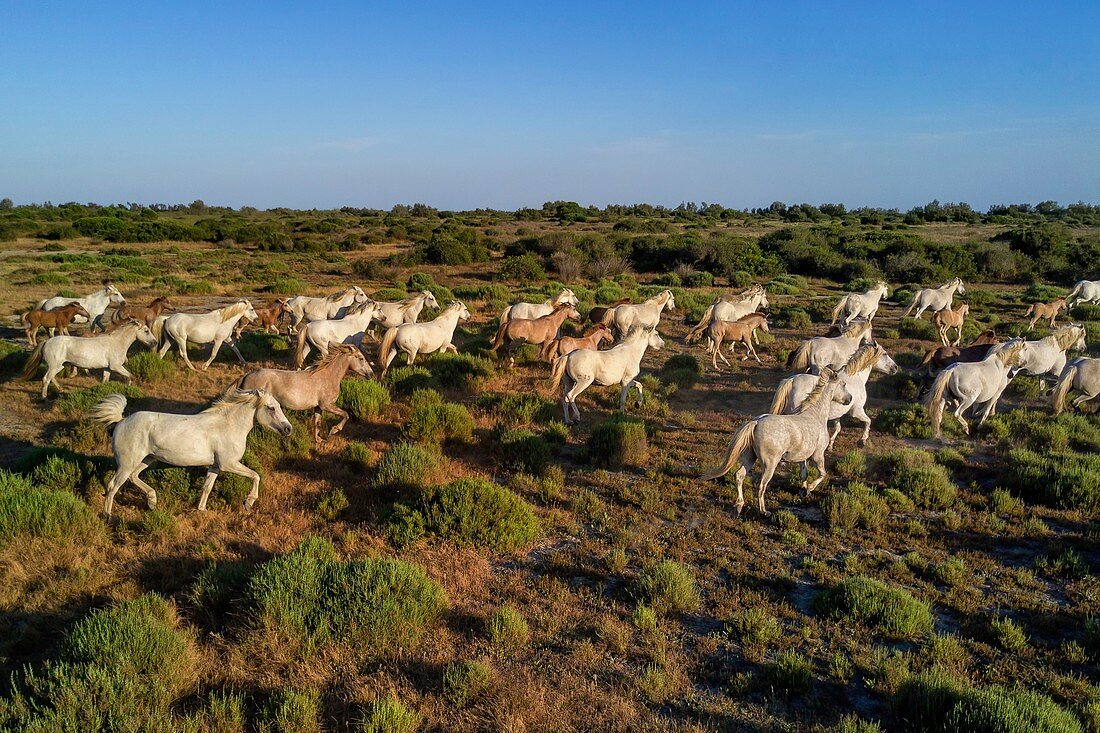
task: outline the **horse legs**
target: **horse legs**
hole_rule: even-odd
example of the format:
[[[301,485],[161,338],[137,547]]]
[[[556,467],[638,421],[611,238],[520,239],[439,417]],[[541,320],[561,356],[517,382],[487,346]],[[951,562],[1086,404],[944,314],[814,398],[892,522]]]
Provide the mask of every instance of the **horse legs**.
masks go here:
[[[320,433],[320,429],[322,421],[322,416],[320,406],[314,409],[313,422],[313,441],[316,443],[321,441]]]
[[[187,353],[187,343],[186,338],[175,338],[178,350],[187,367],[193,371],[197,371],[195,367],[191,362]]]
[[[245,510],[250,510],[257,499],[259,494],[260,477],[258,473],[236,460],[233,464],[220,467],[222,471],[244,476],[252,480],[253,486],[245,500],[244,506]]]
[[[742,463],[735,474],[734,480],[737,488],[737,501],[736,506],[739,517],[745,504],[743,489],[744,480],[752,466],[751,459],[748,464]]]
[[[102,381],[104,384],[110,380],[111,371],[110,367],[103,368]]]
[[[63,369],[65,365],[61,365],[53,366],[49,366],[43,379],[43,383],[41,395],[43,399],[47,398],[49,384],[54,381],[56,377]]]
[[[824,448],[813,454],[812,460],[820,475],[805,487],[808,495],[827,478],[827,474],[825,467]]]
[[[728,364],[729,362],[725,360],[725,356],[720,354],[721,339],[719,339],[713,343],[712,352],[712,365],[716,372],[720,370],[717,364],[717,358],[721,355],[724,361]]]
[[[762,362],[755,350],[752,344],[751,333],[750,336],[747,340],[746,344],[749,355],[750,354],[755,358],[758,364],[762,364]],[[748,355],[742,360],[747,360]]]
[[[149,467],[149,464],[143,462],[141,466],[129,476],[129,480],[140,488],[145,492],[147,500],[147,505],[149,510],[155,510],[157,506],[157,495],[155,489],[138,476],[144,470]]]
[[[198,511],[206,511],[206,506],[209,495],[216,480],[220,474],[217,469],[211,467],[205,477],[199,500],[197,507]]]
[[[109,517],[112,513],[114,499],[117,493],[127,480],[134,480],[138,473],[148,467],[144,459],[135,463],[131,460],[124,464],[120,461],[117,470],[105,489],[104,512]],[[155,508],[155,498],[154,498],[150,508]],[[148,495],[151,487],[146,490]]]
[[[758,504],[761,515],[769,516],[765,503],[765,493],[768,485],[773,477],[778,464],[778,460],[773,463],[765,463],[758,489]]]
[[[339,422],[330,429],[329,434],[330,437],[336,434],[342,430],[348,421],[350,417],[349,413],[339,407],[334,403],[321,406],[320,409],[339,416],[341,418]]]
[[[457,355],[458,353],[457,349],[453,343],[448,342],[442,349],[443,352],[448,352],[448,351]]]
[[[848,413],[864,424],[864,429],[863,434],[859,440],[859,446],[865,445],[869,437],[872,421],[865,412],[864,405],[860,405]]]
[[[639,393],[639,406],[642,401],[642,389],[640,384],[634,379],[632,379],[624,384],[623,384],[620,397],[620,412],[625,412],[625,406],[627,397],[632,387],[637,386]]]
[[[953,413],[963,428],[965,434],[969,436],[970,434],[970,430],[968,422],[963,417],[964,413],[976,402],[976,396],[968,396],[970,397],[961,398],[959,405]]]
[[[236,344],[235,340],[230,339],[226,342],[237,357],[242,367],[243,366],[248,366],[246,361],[241,354]]]
[[[836,419],[838,420],[832,421],[833,425],[833,429],[830,436],[828,446],[829,451],[833,448],[833,444],[835,440],[841,432],[842,428],[841,419]]]
[[[563,398],[570,409],[565,416],[567,424],[580,423],[580,413],[575,403],[577,397],[593,383],[594,377],[590,375],[585,375],[579,378],[574,378],[574,382],[572,387],[566,391]],[[575,416],[575,420],[570,420],[570,410]]]

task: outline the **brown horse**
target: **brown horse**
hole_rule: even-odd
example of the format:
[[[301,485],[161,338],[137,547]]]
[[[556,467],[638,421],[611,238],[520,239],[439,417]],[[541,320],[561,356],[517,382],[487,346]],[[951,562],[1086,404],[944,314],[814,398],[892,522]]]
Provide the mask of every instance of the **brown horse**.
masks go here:
[[[286,409],[301,410],[314,409],[313,432],[315,441],[321,441],[320,430],[323,411],[338,415],[341,419],[329,432],[329,436],[334,435],[344,427],[350,415],[336,404],[340,395],[341,382],[349,370],[363,377],[373,376],[373,371],[366,358],[358,348],[349,344],[334,344],[327,355],[306,370],[257,369],[241,377],[235,385],[238,389],[250,390],[261,389],[271,394]]]
[[[1054,300],[1049,303],[1041,303],[1037,302],[1032,304],[1024,315],[1026,317],[1030,316],[1028,328],[1033,329],[1037,321],[1045,319],[1049,319],[1049,327],[1053,329],[1058,313],[1062,310],[1067,308],[1067,303],[1066,298],[1062,297]]]
[[[577,349],[584,348],[598,350],[599,346],[604,342],[610,343],[614,341],[613,334],[609,326],[599,323],[592,327],[580,337],[561,337],[545,342],[540,352],[540,358],[545,361],[551,362],[558,357],[565,355]]]
[[[965,347],[953,346],[942,346],[928,351],[922,361],[918,366],[918,370],[926,367],[929,374],[947,367],[957,362],[975,362],[980,361],[986,357],[991,347],[1001,342],[994,330],[985,330],[971,344]]]
[[[566,318],[580,320],[580,315],[574,306],[568,303],[564,303],[555,307],[550,314],[534,319],[512,318],[501,324],[495,337],[491,350],[495,353],[503,344],[505,354],[509,359],[509,367],[514,365],[513,349],[524,343],[541,344],[556,338],[561,325]]]
[[[721,371],[716,362],[719,356],[728,367],[730,363],[721,352],[721,346],[724,340],[730,342],[729,353],[735,354],[736,343],[743,343],[746,347],[747,353],[741,360],[747,360],[751,354],[760,363],[762,363],[754,348],[753,341],[756,329],[760,328],[765,332],[770,332],[766,316],[758,311],[741,317],[736,321],[713,321],[708,325],[706,333],[712,344],[712,365],[716,371]]]
[[[50,310],[36,308],[22,315],[21,320],[26,326],[26,336],[31,346],[37,346],[37,331],[43,327],[47,328],[50,338],[57,333],[68,336],[68,328],[76,316],[82,316],[91,320],[89,313],[79,302],[74,302]]]
[[[114,326],[121,325],[131,318],[141,322],[150,328],[162,311],[174,309],[167,296],[158,296],[147,306],[136,306],[125,303],[121,304],[115,311],[111,321]]]
[[[284,315],[289,315],[291,311],[288,306],[289,298],[280,298],[267,307],[258,307],[254,308],[258,317],[255,322],[261,331],[279,334],[278,324]],[[234,337],[239,338],[244,326],[243,319],[238,325]],[[288,325],[288,335],[291,329]]]
[[[961,334],[965,319],[969,311],[969,306],[965,303],[960,303],[953,308],[945,308],[935,312],[932,318],[932,324],[937,328],[943,346],[958,346],[961,339]],[[948,333],[953,327],[956,331],[956,337],[954,342],[949,342]]]
[[[609,325],[614,313],[614,309],[619,306],[631,303],[631,298],[627,297],[619,300],[607,306],[596,306],[591,309],[588,314],[588,319],[590,323]]]

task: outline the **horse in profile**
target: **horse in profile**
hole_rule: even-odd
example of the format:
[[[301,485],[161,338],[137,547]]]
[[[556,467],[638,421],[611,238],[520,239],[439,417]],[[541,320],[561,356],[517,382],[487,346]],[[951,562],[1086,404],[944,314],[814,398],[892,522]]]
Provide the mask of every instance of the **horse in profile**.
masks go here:
[[[729,353],[735,356],[737,343],[745,344],[747,354],[741,360],[747,360],[751,354],[758,363],[762,363],[754,348],[753,343],[754,338],[759,338],[756,334],[756,329],[761,329],[767,333],[771,333],[766,315],[762,313],[753,313],[742,317],[735,321],[713,321],[707,328],[708,339],[711,344],[712,366],[716,371],[720,371],[716,361],[720,357],[726,365],[730,367],[730,361],[720,352],[723,341],[729,341]]]
[[[567,319],[580,320],[580,314],[572,304],[563,304],[556,307],[550,314],[534,319],[530,319],[513,317],[501,323],[490,349],[494,354],[503,346],[505,355],[509,360],[509,367],[514,366],[514,349],[525,343],[541,345],[556,339],[562,323]]]
[[[932,386],[927,402],[927,408],[934,430],[934,438],[942,440],[942,423],[943,411],[950,401],[957,405],[953,413],[966,434],[970,436],[970,426],[963,415],[973,406],[981,410],[977,424],[979,428],[994,411],[997,402],[1010,380],[1010,371],[1017,366],[1025,343],[1019,339],[1015,339],[1004,344],[992,347],[990,354],[978,362],[958,362],[942,370],[937,376]]]
[[[309,296],[297,296],[287,301],[287,307],[290,313],[291,323],[290,330],[296,330],[302,322],[332,319],[340,317],[345,309],[354,304],[366,302],[369,298],[359,286],[350,286],[341,291],[328,296],[321,297]]]
[[[955,294],[965,294],[965,287],[961,278],[957,277],[938,288],[928,288],[917,290],[902,317],[908,316],[916,308],[915,318],[919,319],[924,311],[930,308],[933,312],[951,308]]]
[[[38,309],[49,310],[62,306],[74,301],[80,303],[88,313],[90,317],[78,316],[74,322],[79,323],[89,322],[93,331],[97,329],[104,330],[102,317],[108,307],[125,305],[126,301],[120,291],[111,282],[104,282],[103,287],[95,292],[81,298],[72,298],[64,296],[56,296],[42,301],[36,306]]]
[[[1100,303],[1100,281],[1093,281],[1083,280],[1076,283],[1070,293],[1066,296],[1067,304],[1067,309],[1071,309],[1076,306],[1082,303]]]
[[[1049,327],[1053,328],[1058,314],[1061,310],[1068,309],[1066,297],[1055,299],[1049,303],[1044,303],[1036,302],[1030,305],[1027,311],[1025,312],[1024,317],[1030,317],[1028,329],[1033,329],[1037,321],[1044,320],[1049,320]]]
[[[970,345],[965,347],[953,346],[940,346],[928,351],[918,366],[917,370],[926,369],[929,375],[946,367],[958,362],[970,363],[980,361],[987,356],[990,348],[1002,342],[994,330],[990,329],[982,332]]]
[[[1100,359],[1084,357],[1078,357],[1067,363],[1062,371],[1053,393],[1052,401],[1055,415],[1059,414],[1064,410],[1066,398],[1071,390],[1076,390],[1081,393],[1071,401],[1071,407],[1080,408],[1083,403],[1100,395]]]
[[[631,298],[627,297],[618,300],[606,306],[596,306],[590,309],[588,316],[589,322],[596,324],[611,325],[614,314],[614,310],[617,306],[631,304]]]
[[[614,337],[610,328],[601,322],[587,330],[581,337],[560,337],[544,343],[540,353],[540,358],[544,361],[551,362],[555,359],[582,348],[597,350],[602,343],[613,343]]]
[[[254,324],[263,332],[279,334],[279,323],[284,315],[288,315],[290,311],[288,305],[290,299],[278,298],[268,306],[254,307],[257,317]],[[233,339],[239,339],[245,325],[243,318],[235,330]]]
[[[21,315],[21,322],[26,326],[25,335],[32,347],[37,346],[37,333],[42,328],[46,328],[50,338],[56,334],[68,335],[68,329],[78,315],[88,320],[90,314],[79,302],[76,301],[47,311],[38,307]]]
[[[953,308],[948,308],[936,311],[932,317],[932,324],[938,330],[943,346],[958,346],[961,340],[962,330],[969,308],[968,304],[961,303]],[[948,332],[953,328],[957,331],[954,342],[949,342]]]
[[[173,306],[167,296],[158,296],[152,300],[148,306],[135,306],[125,303],[117,307],[111,319],[112,324],[122,323],[129,319],[137,320],[152,328],[156,319],[165,310],[171,310]]]
[[[769,303],[765,287],[756,284],[741,293],[734,295],[724,295],[715,299],[705,311],[699,322],[689,332],[686,338],[687,343],[692,343],[699,339],[713,321],[735,321],[744,316],[768,307]]]
[[[768,516],[765,501],[765,492],[781,461],[802,463],[803,486],[808,494],[827,478],[824,455],[830,443],[828,424],[833,404],[848,405],[852,399],[847,387],[836,372],[826,367],[816,379],[816,385],[793,414],[766,414],[752,419],[735,433],[729,444],[726,457],[721,465],[701,476],[701,480],[711,480],[726,475],[734,466],[738,466],[734,481],[738,490],[737,510],[740,515],[745,503],[743,489],[744,478],[758,463],[762,468],[757,494],[760,513]],[[812,461],[820,475],[811,482],[808,478],[807,463]]]
[[[833,428],[829,441],[829,450],[841,431],[841,418],[850,415],[863,424],[864,429],[858,445],[864,445],[869,437],[871,422],[865,411],[867,396],[866,384],[872,371],[888,374],[896,374],[900,368],[879,344],[867,344],[860,347],[838,373],[852,397],[848,405],[833,404],[829,418]],[[814,374],[797,374],[781,381],[769,410],[770,414],[789,414],[795,411],[812,391],[818,381]]]
[[[425,307],[438,309],[439,305],[433,293],[428,290],[422,290],[414,296],[395,302],[383,302],[375,301],[378,311],[375,317],[377,322],[382,328],[389,329],[405,323],[415,323]],[[374,339],[373,325],[366,333]]]
[[[549,314],[557,307],[563,304],[578,305],[579,301],[574,292],[568,288],[563,288],[558,294],[540,304],[521,302],[506,307],[499,317],[499,322],[503,323],[513,318],[520,318],[535,319]]]
[[[1071,349],[1086,350],[1086,329],[1078,324],[1070,324],[1060,328],[1042,339],[1024,341],[1017,368],[1012,373],[1013,377],[1020,372],[1033,376],[1037,376],[1044,385],[1048,382],[1054,382],[1058,380],[1067,362],[1066,352]]]
[[[431,353],[436,351],[458,353],[452,342],[454,333],[460,320],[465,321],[471,317],[470,311],[463,303],[456,301],[450,304],[432,321],[421,323],[405,323],[388,330],[382,340],[379,359],[384,376],[399,350],[407,355],[407,364],[413,365],[416,355]]]
[[[861,321],[852,324],[843,334],[833,337],[814,337],[805,341],[789,354],[786,366],[793,371],[810,371],[817,374],[824,367],[838,369],[846,364],[860,345],[872,342],[871,322]]]
[[[341,343],[351,344],[361,348],[361,342],[372,322],[379,314],[378,304],[372,300],[349,307],[345,316],[341,318],[313,321],[299,328],[297,336],[296,365],[298,369],[302,368],[311,346],[317,349],[322,355],[326,355],[331,345]]]
[[[580,412],[576,405],[576,398],[593,383],[602,386],[621,384],[619,410],[625,411],[626,398],[631,388],[637,388],[639,405],[643,399],[643,388],[636,378],[640,372],[640,362],[647,348],[661,349],[665,343],[655,330],[642,328],[629,332],[621,343],[605,351],[599,351],[587,348],[578,349],[556,359],[551,370],[551,392],[562,388],[561,401],[566,425],[580,423]]]
[[[177,313],[164,318],[158,318],[154,324],[154,333],[162,341],[158,355],[163,358],[174,342],[177,346],[179,354],[189,369],[196,370],[188,357],[187,348],[188,342],[199,344],[213,343],[211,355],[200,369],[206,370],[216,357],[223,343],[227,343],[242,365],[247,365],[231,336],[237,323],[241,318],[256,319],[257,315],[250,302],[245,299],[204,314]]]
[[[833,310],[831,324],[835,325],[839,319],[843,326],[847,326],[854,318],[862,318],[870,322],[877,313],[881,299],[888,296],[888,284],[884,281],[878,281],[872,288],[862,293],[851,293],[844,295]]]
[[[109,395],[92,408],[91,415],[94,420],[109,427],[114,426],[111,439],[117,470],[106,488],[104,513],[111,516],[115,495],[128,480],[145,492],[149,509],[156,509],[157,492],[139,476],[156,460],[170,465],[187,467],[208,466],[197,508],[204,512],[213,484],[222,472],[244,476],[252,480],[252,487],[244,502],[244,509],[249,510],[259,496],[260,475],[241,462],[246,448],[247,436],[255,423],[287,437],[293,429],[276,398],[262,390],[242,390],[232,389],[199,414],[180,414],[140,411],[125,417],[126,397],[118,393]]]
[[[615,308],[613,318],[613,324],[617,333],[621,336],[636,328],[645,329],[654,329],[659,325],[661,314],[666,308],[670,311],[675,311],[675,299],[671,290],[665,290],[657,295],[650,298],[639,304],[625,304]]]
[[[112,373],[120,375],[128,382],[132,380],[132,375],[125,367],[128,350],[137,339],[149,347],[156,347],[157,340],[149,328],[143,323],[132,320],[107,333],[87,338],[63,335],[54,336],[39,344],[28,359],[22,374],[24,381],[32,379],[39,365],[44,361],[48,368],[43,378],[41,394],[44,400],[47,396],[49,386],[66,366],[87,369],[103,369],[103,382],[108,381]]]
[[[319,443],[322,413],[326,412],[337,415],[341,420],[327,433],[330,437],[341,431],[349,419],[349,414],[338,405],[342,381],[349,371],[363,377],[373,376],[373,370],[363,353],[355,346],[347,344],[334,344],[325,356],[306,370],[257,369],[241,377],[236,384],[236,388],[244,390],[263,390],[271,394],[284,409],[299,410],[314,409],[313,432],[314,441]]]

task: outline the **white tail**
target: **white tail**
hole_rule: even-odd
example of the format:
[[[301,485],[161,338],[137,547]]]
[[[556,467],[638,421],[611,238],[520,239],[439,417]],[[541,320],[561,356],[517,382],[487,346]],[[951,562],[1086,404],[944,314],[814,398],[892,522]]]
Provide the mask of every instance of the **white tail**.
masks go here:
[[[945,400],[944,396],[952,371],[947,368],[937,375],[927,402],[928,413],[934,428],[934,437],[938,438],[941,437],[941,429],[942,417]]]
[[[124,419],[124,411],[127,404],[126,396],[116,393],[107,396],[92,408],[90,414],[93,420],[109,427],[120,422]]]
[[[1065,399],[1071,389],[1078,372],[1078,366],[1074,364],[1070,364],[1063,369],[1053,393],[1052,399],[1055,415],[1061,414],[1065,408]]]
[[[835,325],[837,321],[840,317],[848,300],[848,296],[843,296],[836,306],[833,308],[832,315],[831,325]]]
[[[725,475],[737,464],[742,462],[741,459],[745,452],[754,450],[754,434],[757,423],[754,419],[743,426],[736,432],[729,445],[725,460],[720,466],[702,475],[700,480],[711,480]]]
[[[768,412],[775,415],[784,414],[787,410],[790,397],[793,387],[794,380],[792,376],[781,381],[777,389]]]

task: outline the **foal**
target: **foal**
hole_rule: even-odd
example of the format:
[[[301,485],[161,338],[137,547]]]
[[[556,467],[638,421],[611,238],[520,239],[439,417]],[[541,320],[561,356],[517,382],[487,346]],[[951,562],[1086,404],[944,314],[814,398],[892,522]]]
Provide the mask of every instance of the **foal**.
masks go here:
[[[157,317],[165,310],[174,308],[167,296],[158,296],[147,306],[135,306],[124,303],[118,306],[113,315],[111,321],[113,325],[119,325],[131,319],[144,323],[147,327],[152,328]]]
[[[32,347],[37,346],[37,333],[40,328],[45,327],[51,337],[58,333],[68,336],[68,328],[77,316],[82,316],[90,320],[91,318],[87,310],[78,301],[50,310],[36,308],[22,315],[21,321],[27,325],[26,336]]]
[[[757,328],[761,328],[765,333],[771,333],[764,313],[757,312],[743,316],[736,321],[713,321],[708,327],[706,332],[712,344],[712,365],[716,371],[721,371],[716,362],[720,356],[726,365],[730,367],[730,363],[721,352],[721,346],[724,340],[730,342],[729,350],[731,354],[735,354],[736,343],[743,343],[746,347],[747,353],[741,360],[747,360],[750,355],[756,359],[758,363],[762,363],[753,346],[753,339]]]
[[[1060,311],[1067,308],[1067,303],[1066,298],[1062,297],[1054,300],[1049,303],[1033,303],[1024,315],[1026,317],[1031,316],[1028,326],[1031,330],[1039,320],[1045,319],[1049,320],[1049,327],[1053,328],[1057,316]]]
[[[509,359],[509,367],[514,366],[513,350],[523,343],[542,344],[555,339],[562,324],[566,318],[580,320],[580,314],[572,304],[564,303],[555,307],[550,314],[532,319],[514,317],[501,323],[490,350],[495,352],[503,345],[505,354]]]
[[[932,318],[932,324],[938,329],[942,344],[946,346],[958,346],[961,341],[962,328],[969,309],[968,304],[961,303],[953,308],[946,308],[936,311]],[[956,331],[956,338],[953,343],[949,342],[947,334],[953,327]]]
[[[579,337],[561,337],[544,343],[540,353],[540,358],[544,361],[551,362],[559,356],[563,356],[575,350],[582,348],[597,350],[602,343],[606,342],[611,343],[614,339],[611,329],[603,323],[598,323]]]
[[[256,323],[261,331],[279,334],[278,324],[284,315],[289,315],[291,311],[288,306],[289,298],[279,298],[270,305],[265,307],[254,307],[257,316]],[[243,319],[239,323],[234,334],[234,339],[239,339],[244,327]],[[288,335],[290,330],[288,325]]]

